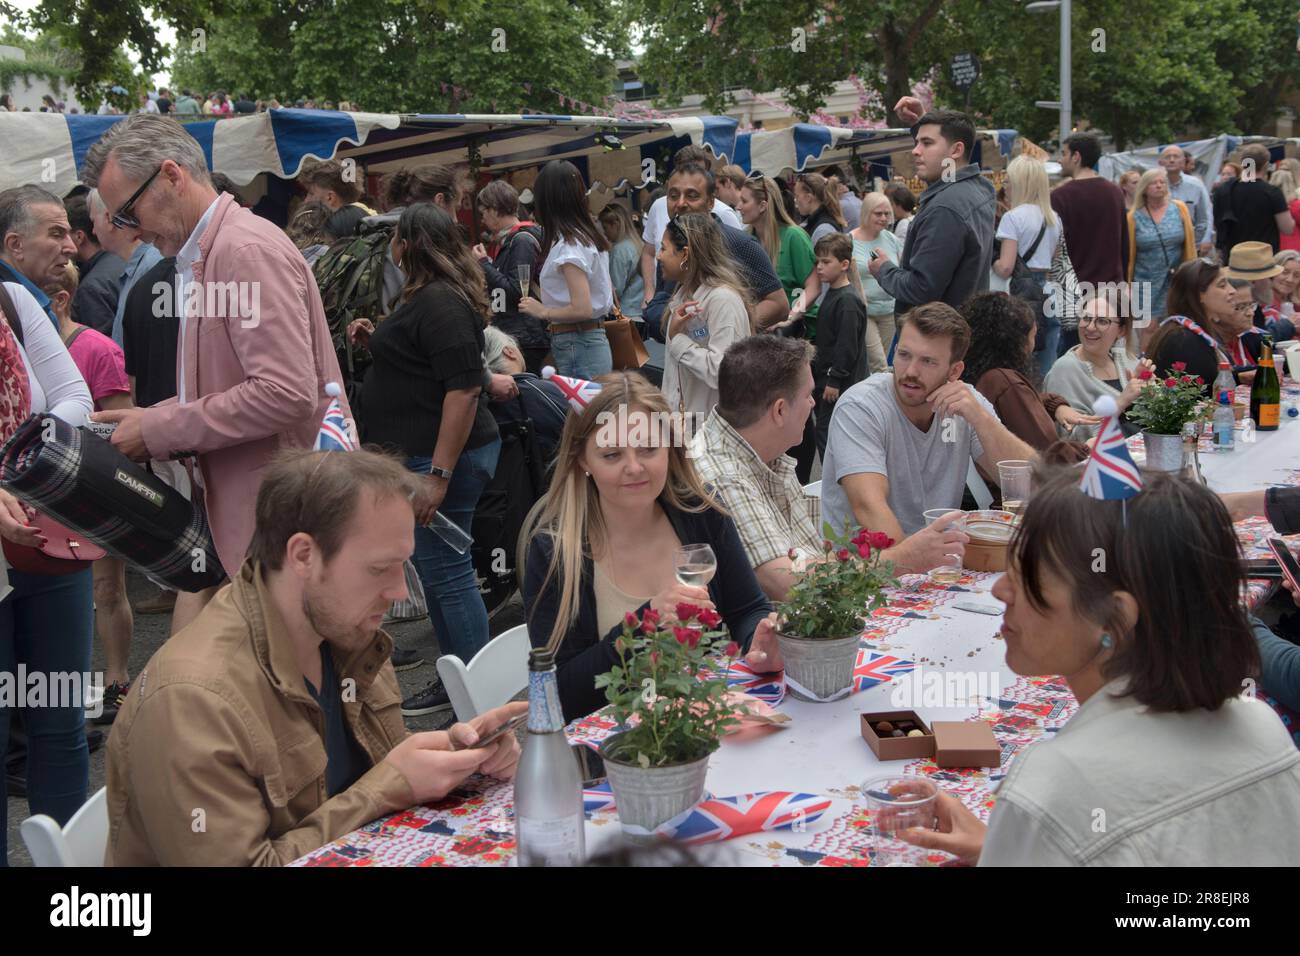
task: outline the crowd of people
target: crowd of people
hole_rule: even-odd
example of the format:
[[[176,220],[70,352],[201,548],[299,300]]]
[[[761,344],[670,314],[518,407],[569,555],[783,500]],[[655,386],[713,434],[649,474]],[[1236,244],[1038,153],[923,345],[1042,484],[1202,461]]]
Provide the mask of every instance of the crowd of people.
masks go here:
[[[356,113],[361,108],[352,101],[343,100],[338,102],[326,99],[302,98],[283,103],[276,97],[258,98],[246,91],[231,93],[221,88],[207,93],[180,87],[178,95],[167,87],[156,90],[142,90],[135,95],[136,107],[128,112],[105,98],[96,111],[99,115],[121,115],[125,112],[170,115],[183,122],[188,119],[207,118],[217,119],[283,108],[334,110]],[[68,105],[51,94],[45,94],[38,112],[77,114],[81,112],[80,107]],[[31,111],[30,107],[16,108],[12,94],[0,92],[0,111]]]
[[[1244,149],[1241,160],[1260,172],[1204,187],[1175,146],[1127,192],[1096,174],[1101,145],[1087,132],[1066,139],[1055,189],[1041,160],[1015,157],[1000,191],[971,159],[976,129],[964,113],[897,104],[912,125],[919,198],[899,182],[863,192],[839,169],[787,177],[715,164],[706,149],[681,148],[661,189],[594,210],[577,166],[550,160],[522,193],[503,178],[480,185],[441,165],[400,170],[370,195],[340,162],[313,163],[298,179],[302,195],[285,230],[245,208],[171,114],[205,109],[192,95],[160,103],[110,127],[85,157],[80,194],[63,199],[34,184],[0,192],[2,439],[33,412],[113,425],[112,445],[202,505],[228,584],[153,600],[172,611],[172,636],[134,679],[126,669],[133,622],[120,559],[57,576],[10,570],[0,609],[0,668],[88,672],[93,632],[104,644],[111,864],[286,863],[377,816],[444,795],[474,771],[509,778],[519,754],[513,738],[470,750],[477,737],[526,705],[507,705],[447,731],[407,735],[401,717],[451,709],[439,681],[402,701],[393,670],[420,663],[380,630],[390,606],[409,597],[405,564],[412,559],[440,651],[468,661],[492,639],[473,551],[449,543],[437,523],[477,530],[491,500],[534,646],[556,645],[560,703],[567,720],[598,710],[625,615],[691,604],[716,611],[756,672],[781,669],[775,611],[807,562],[823,559],[822,523],[885,533],[898,572],[924,572],[962,556],[969,539],[951,516],[927,522],[926,511],[969,505],[972,470],[997,492],[999,460],[1038,461],[1041,480],[995,594],[1007,604],[1007,663],[1020,675],[1065,674],[1092,729],[1061,737],[1056,757],[1022,757],[1000,794],[989,831],[945,797],[939,831],[916,839],[974,862],[1083,862],[1088,853],[1060,836],[1103,785],[1111,802],[1156,811],[1170,862],[1215,863],[1213,834],[1229,826],[1253,861],[1294,856],[1300,758],[1278,720],[1237,700],[1242,678],[1256,678],[1282,701],[1300,705],[1300,650],[1248,617],[1236,594],[1242,574],[1229,517],[1257,512],[1294,531],[1300,506],[1290,495],[1218,497],[1182,479],[1154,480],[1126,513],[1078,493],[1076,471],[1097,433],[1093,401],[1110,395],[1124,414],[1149,370],[1164,376],[1178,363],[1211,383],[1222,360],[1249,383],[1264,340],[1289,338],[1300,289],[1294,170]],[[23,711],[30,808],[65,822],[87,797],[87,742],[80,702]],[[1194,739],[1212,749],[1215,780],[1166,800],[1150,775],[1202,773],[1204,761],[1153,762]],[[661,376],[629,359],[605,328],[623,317],[664,346]],[[0,538],[17,547],[43,546],[31,510],[0,490]],[[718,572],[706,588],[678,582],[673,551],[696,542],[712,546]],[[366,450],[311,451],[333,400]],[[227,283],[256,285],[257,315],[229,315],[198,290]],[[618,412],[645,416],[664,432],[610,435],[602,423]],[[1100,574],[1075,558],[1079,540],[1123,556]],[[599,386],[575,407],[546,369]],[[7,751],[16,710],[0,709],[0,751]],[[1077,765],[1094,769],[1103,783],[1055,777]],[[1059,278],[1066,268],[1084,292],[1068,303]],[[191,808],[207,807],[208,831],[191,828]],[[804,489],[820,458],[821,495]],[[1109,747],[1116,720],[1132,744]],[[1197,542],[1191,562],[1171,542]],[[1136,835],[1119,852],[1141,856]]]

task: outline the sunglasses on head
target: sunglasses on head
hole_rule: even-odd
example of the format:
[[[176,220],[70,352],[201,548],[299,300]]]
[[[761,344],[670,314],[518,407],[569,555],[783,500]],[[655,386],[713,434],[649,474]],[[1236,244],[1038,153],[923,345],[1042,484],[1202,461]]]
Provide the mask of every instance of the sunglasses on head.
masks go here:
[[[131,212],[134,205],[161,171],[162,165],[157,168],[110,218],[112,225],[117,228],[126,229],[135,229],[140,227],[140,222]]]
[[[679,247],[685,247],[688,243],[688,238],[684,230],[675,218],[669,220],[666,228],[673,234],[675,244]]]

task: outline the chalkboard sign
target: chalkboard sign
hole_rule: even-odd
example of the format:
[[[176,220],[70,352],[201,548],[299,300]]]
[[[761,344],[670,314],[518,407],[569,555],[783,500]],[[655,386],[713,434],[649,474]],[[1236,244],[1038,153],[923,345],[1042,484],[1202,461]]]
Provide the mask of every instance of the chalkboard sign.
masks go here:
[[[954,55],[950,63],[950,79],[954,86],[961,91],[968,91],[980,76],[980,66],[978,58],[970,52],[964,52]]]

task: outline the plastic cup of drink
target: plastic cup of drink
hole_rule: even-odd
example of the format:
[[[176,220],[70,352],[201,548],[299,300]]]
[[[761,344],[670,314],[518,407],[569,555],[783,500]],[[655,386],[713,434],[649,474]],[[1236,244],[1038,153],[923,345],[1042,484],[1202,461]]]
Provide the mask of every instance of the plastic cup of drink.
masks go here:
[[[1005,460],[997,463],[999,478],[999,485],[1002,491],[1003,509],[1018,516],[1022,513],[1024,505],[1030,495],[1032,470],[1033,466],[1030,462],[1021,460]]]
[[[953,508],[936,508],[923,511],[923,516],[927,527],[934,523],[937,519],[945,515],[955,512],[961,513],[961,509]],[[960,528],[961,519],[957,519],[951,524]]]
[[[899,832],[911,828],[933,829],[937,820],[936,809],[938,789],[932,780],[918,776],[883,776],[866,781],[862,786],[863,799],[870,814],[870,830],[874,847],[879,855],[877,862],[887,865],[892,862],[904,865],[914,862],[917,855],[924,852],[896,837]]]
[[[1296,381],[1300,381],[1300,343],[1297,343],[1297,347],[1292,347],[1286,351],[1286,365],[1292,379]]]

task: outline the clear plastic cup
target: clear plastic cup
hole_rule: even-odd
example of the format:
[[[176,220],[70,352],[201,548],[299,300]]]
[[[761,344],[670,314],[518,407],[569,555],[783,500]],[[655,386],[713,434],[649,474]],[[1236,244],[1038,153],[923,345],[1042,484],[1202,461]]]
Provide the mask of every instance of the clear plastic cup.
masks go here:
[[[925,521],[925,526],[929,526],[936,520],[944,515],[956,512],[960,513],[962,509],[952,508],[935,508],[923,511],[923,517]],[[960,526],[961,518],[952,523],[952,526]]]
[[[1017,460],[1006,460],[997,463],[999,479],[1003,502],[1003,509],[1018,517],[1023,513],[1024,506],[1030,496],[1031,488],[1032,465],[1029,461]]]
[[[937,819],[936,809],[938,789],[934,782],[923,776],[879,776],[862,784],[862,793],[865,805],[870,814],[870,832],[873,848],[877,855],[877,864],[911,865],[927,852],[896,838],[899,832],[911,828],[934,829]]]

